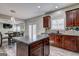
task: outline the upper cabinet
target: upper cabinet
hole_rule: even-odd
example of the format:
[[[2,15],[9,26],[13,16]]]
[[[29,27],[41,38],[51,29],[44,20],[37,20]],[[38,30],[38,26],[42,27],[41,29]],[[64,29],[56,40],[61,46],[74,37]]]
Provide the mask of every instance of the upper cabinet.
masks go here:
[[[76,21],[76,25],[79,26],[79,8],[77,11],[77,16],[75,17],[77,17]]]
[[[50,16],[47,16],[43,17],[43,27],[46,28],[50,28],[51,24],[51,17]]]
[[[79,26],[79,8],[75,9],[67,11],[66,12],[66,24],[67,28],[69,26]]]
[[[68,27],[69,26],[73,26],[73,20],[71,16],[72,15],[70,11],[67,11],[66,14],[66,26]]]

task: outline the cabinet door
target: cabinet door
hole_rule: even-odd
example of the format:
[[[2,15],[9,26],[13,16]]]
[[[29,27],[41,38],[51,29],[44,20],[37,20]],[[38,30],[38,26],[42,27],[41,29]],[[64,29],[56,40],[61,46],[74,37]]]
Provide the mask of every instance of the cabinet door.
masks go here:
[[[77,50],[76,45],[76,41],[77,37],[71,36],[64,36],[64,42],[63,40],[64,46],[64,48],[69,50],[76,51]]]
[[[47,23],[46,25],[47,21],[46,17],[43,17],[43,27],[46,27]]]
[[[76,10],[72,10],[71,12],[73,16],[72,15],[73,22],[73,26],[77,26],[76,22],[77,16],[76,18],[77,14],[77,10],[75,9]]]
[[[51,34],[49,35],[50,41],[54,41],[55,37],[55,34]]]
[[[50,46],[49,42],[49,38],[45,38],[44,43],[44,56],[48,56],[50,52],[50,49],[49,44]]]
[[[66,14],[66,26],[68,27],[69,26],[73,26],[73,15],[71,11],[67,11]]]
[[[62,40],[62,36],[60,35],[56,35],[54,41],[55,46],[61,47]]]
[[[41,41],[34,43],[31,45],[30,46],[30,56],[43,56],[43,42]]]
[[[28,45],[26,45],[26,44],[21,42],[17,42],[16,45],[16,55],[19,56],[28,56]]]
[[[50,16],[47,16],[43,17],[43,27],[45,28],[50,27]]]
[[[77,17],[76,22],[76,26],[79,26],[79,10],[78,8],[76,14],[77,12],[77,16],[75,17]]]
[[[77,50],[79,53],[79,36],[77,39]]]

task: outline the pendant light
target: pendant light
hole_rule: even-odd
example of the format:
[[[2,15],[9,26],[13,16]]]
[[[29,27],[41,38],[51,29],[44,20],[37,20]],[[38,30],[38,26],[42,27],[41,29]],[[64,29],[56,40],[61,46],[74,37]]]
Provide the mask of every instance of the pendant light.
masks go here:
[[[11,22],[13,26],[12,29],[13,27],[13,31],[16,31],[16,21],[14,15],[16,12],[14,10],[10,10],[10,11],[12,14],[11,18]]]

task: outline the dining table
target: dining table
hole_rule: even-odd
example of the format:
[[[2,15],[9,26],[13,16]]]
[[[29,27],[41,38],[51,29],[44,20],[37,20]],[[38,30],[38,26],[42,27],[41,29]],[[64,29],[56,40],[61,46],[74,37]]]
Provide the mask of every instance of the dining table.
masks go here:
[[[6,33],[4,34],[8,35],[8,45],[12,44],[11,43],[11,40],[13,36],[13,33]]]
[[[10,45],[12,41],[13,37],[22,37],[23,36],[23,32],[21,35],[20,32],[8,32],[4,34],[8,35],[8,45]]]

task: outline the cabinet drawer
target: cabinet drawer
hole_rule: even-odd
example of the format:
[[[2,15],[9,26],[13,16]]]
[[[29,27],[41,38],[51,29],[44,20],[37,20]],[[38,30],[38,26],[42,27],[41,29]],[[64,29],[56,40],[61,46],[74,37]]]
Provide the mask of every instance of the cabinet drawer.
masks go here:
[[[43,55],[43,51],[41,46],[40,48],[38,48],[34,50],[32,48],[31,52],[31,56],[42,56]]]
[[[43,55],[43,43],[44,42],[41,41],[37,42],[31,45],[30,47],[30,51],[32,56],[39,56]]]
[[[37,42],[33,44],[30,45],[31,48],[35,48],[41,46],[39,45],[43,45],[42,42],[43,41],[38,41],[40,42]]]

